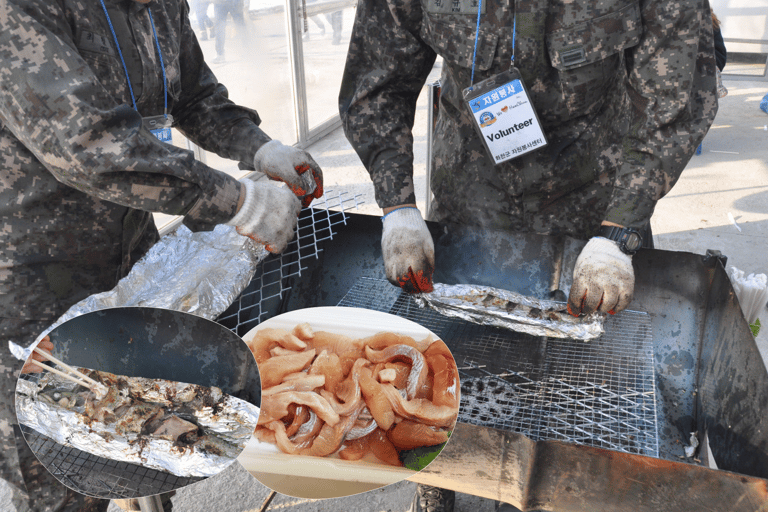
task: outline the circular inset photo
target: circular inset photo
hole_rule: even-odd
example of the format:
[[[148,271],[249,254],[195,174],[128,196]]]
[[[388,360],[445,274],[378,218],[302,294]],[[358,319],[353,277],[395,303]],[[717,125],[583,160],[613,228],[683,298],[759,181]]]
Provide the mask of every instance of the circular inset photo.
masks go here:
[[[458,370],[448,347],[434,333],[414,322],[382,312],[350,307],[319,307],[293,311],[268,319],[243,337],[255,356],[262,381],[262,403],[260,418],[253,437],[237,460],[261,483],[282,494],[310,499],[342,497],[374,489],[400,481],[425,468],[444,448],[455,425],[459,409],[460,389]]]
[[[239,336],[217,323],[190,314],[157,308],[128,307],[102,310],[81,315],[54,328],[40,342],[28,358],[16,388],[17,417],[26,442],[44,467],[66,486],[82,494],[107,499],[139,498],[168,492],[217,474],[235,461],[251,438],[258,420],[261,389],[258,368],[250,350]]]

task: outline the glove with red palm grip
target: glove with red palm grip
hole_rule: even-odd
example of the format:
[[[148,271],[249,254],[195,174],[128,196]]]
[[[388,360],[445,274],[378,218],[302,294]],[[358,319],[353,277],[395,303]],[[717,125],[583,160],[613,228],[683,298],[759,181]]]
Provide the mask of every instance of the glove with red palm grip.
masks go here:
[[[411,207],[404,207],[392,211],[383,217],[382,249],[387,279],[393,284],[400,287],[408,293],[424,293],[433,291],[433,283],[432,278],[435,267],[434,244],[430,233],[418,209]]]
[[[286,146],[276,140],[272,140],[263,145],[254,156],[254,166],[256,170],[265,174],[271,179],[284,182],[301,201],[303,207],[307,207],[316,198],[320,198],[323,194],[323,176],[320,167],[307,152],[291,146]]]

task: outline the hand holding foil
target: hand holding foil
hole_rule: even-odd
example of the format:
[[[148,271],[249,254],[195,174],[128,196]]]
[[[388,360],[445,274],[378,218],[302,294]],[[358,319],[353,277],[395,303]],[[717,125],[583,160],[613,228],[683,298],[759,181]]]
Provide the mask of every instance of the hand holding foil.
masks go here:
[[[302,207],[308,207],[314,198],[320,198],[323,194],[323,177],[321,168],[307,152],[291,146],[287,146],[276,140],[272,140],[261,147],[257,152],[254,158],[254,168],[258,171],[264,173],[271,179],[286,183],[291,190],[302,202]]]

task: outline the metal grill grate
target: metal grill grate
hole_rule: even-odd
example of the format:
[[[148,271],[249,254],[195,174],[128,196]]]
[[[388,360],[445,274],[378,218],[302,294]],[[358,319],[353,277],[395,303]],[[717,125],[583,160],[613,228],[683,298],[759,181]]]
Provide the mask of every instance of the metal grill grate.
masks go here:
[[[606,320],[604,334],[591,342],[542,338],[443,316],[431,309],[421,308],[408,296],[384,280],[361,278],[340,302],[340,306],[362,307],[390,313],[414,321],[435,333],[451,348],[461,374],[462,395],[458,421],[521,433],[533,440],[557,440],[650,456],[658,456],[652,336],[648,314],[640,312],[625,311]]]
[[[170,491],[204,479],[203,477],[180,477],[167,472],[160,471],[138,465],[97,456],[78,449],[60,444],[33,429],[21,424],[20,428],[31,450],[47,470],[66,486],[82,494],[107,499],[123,499],[143,497]]]
[[[269,255],[262,262],[248,286],[228,309],[217,318],[217,322],[242,335],[260,323],[279,303],[290,287],[286,283],[288,278],[301,275],[307,268],[302,262],[308,258],[317,258],[322,249],[318,246],[320,242],[334,239],[336,226],[346,224],[348,216],[346,212],[352,208],[356,209],[363,203],[359,194],[351,196],[344,192],[338,193],[327,189],[324,196],[312,203],[312,208],[306,208],[301,211],[297,228],[297,236],[289,244],[285,251],[279,255]]]

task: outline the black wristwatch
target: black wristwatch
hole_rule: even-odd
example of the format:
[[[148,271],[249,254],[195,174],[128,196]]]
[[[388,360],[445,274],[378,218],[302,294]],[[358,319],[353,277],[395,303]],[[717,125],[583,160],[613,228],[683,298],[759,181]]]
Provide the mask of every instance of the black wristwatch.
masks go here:
[[[597,235],[618,243],[620,250],[626,254],[630,255],[634,255],[644,242],[638,230],[631,228],[626,228],[614,226],[608,226],[602,225]]]

